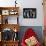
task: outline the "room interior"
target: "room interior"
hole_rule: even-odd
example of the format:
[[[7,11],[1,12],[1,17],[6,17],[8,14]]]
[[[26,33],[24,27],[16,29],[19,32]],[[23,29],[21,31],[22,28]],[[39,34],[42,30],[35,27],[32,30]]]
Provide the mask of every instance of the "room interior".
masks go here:
[[[19,0],[21,1],[17,0],[8,0],[10,1],[6,0],[0,0],[0,46],[24,46],[20,44],[23,42],[22,41],[23,38],[27,29],[29,28],[34,29],[32,30],[36,33],[37,37],[36,35],[37,39],[38,37],[39,43],[41,43],[41,46],[46,46],[46,0]],[[29,44],[29,46],[30,46],[30,45]],[[34,44],[34,46],[35,46],[35,45]],[[36,44],[36,46],[37,46],[37,45]],[[39,44],[39,46],[40,46],[40,45]]]

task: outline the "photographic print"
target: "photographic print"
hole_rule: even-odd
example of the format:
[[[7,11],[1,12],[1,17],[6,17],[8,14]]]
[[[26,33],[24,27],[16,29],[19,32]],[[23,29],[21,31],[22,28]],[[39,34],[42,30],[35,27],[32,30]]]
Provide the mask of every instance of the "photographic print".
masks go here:
[[[23,17],[26,18],[36,18],[36,8],[23,8]]]

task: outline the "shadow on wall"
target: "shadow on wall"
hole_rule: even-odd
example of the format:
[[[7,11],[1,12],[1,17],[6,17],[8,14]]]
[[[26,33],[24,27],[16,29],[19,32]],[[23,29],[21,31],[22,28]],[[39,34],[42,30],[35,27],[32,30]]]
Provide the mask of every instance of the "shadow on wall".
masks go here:
[[[22,39],[25,32],[28,28],[32,28],[34,31],[35,32],[36,32],[38,38],[41,43],[43,43],[43,33],[42,26],[21,26],[20,29],[19,35],[20,43]]]

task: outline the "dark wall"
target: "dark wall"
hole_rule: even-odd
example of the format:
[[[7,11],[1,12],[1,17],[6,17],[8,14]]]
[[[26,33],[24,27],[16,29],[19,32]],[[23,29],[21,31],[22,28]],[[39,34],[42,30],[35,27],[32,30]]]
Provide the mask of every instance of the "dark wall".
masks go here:
[[[43,42],[43,33],[42,26],[21,26],[20,28],[19,37],[20,41],[21,41],[25,32],[28,28],[32,28],[36,33],[38,38],[41,43]]]

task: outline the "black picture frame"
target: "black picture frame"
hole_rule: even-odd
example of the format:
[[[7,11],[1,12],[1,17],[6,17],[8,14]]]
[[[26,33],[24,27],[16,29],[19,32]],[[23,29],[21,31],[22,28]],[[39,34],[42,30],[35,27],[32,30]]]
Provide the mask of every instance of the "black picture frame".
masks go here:
[[[23,17],[26,18],[36,18],[36,8],[23,8]]]
[[[6,41],[14,40],[12,41],[18,40],[18,32],[14,32],[14,31],[10,29],[11,30],[4,30],[0,33],[2,33],[1,36],[1,40]]]

